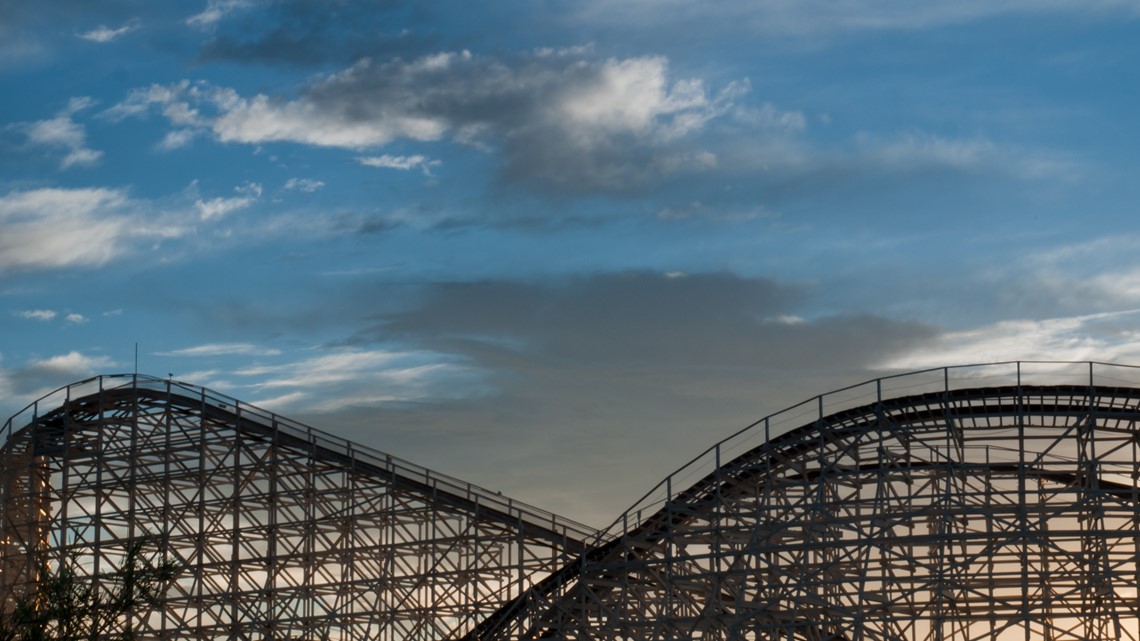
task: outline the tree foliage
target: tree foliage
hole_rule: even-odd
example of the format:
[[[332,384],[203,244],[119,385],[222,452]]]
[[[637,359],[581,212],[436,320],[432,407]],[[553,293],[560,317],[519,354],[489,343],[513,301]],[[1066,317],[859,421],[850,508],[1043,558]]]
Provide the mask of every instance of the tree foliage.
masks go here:
[[[77,575],[71,567],[64,566],[53,572],[45,571],[41,580],[4,607],[0,615],[0,641],[131,641],[135,638],[130,615],[143,614],[160,606],[167,589],[181,568],[170,559],[148,552],[144,541],[134,541],[129,547],[120,568],[94,578]]]

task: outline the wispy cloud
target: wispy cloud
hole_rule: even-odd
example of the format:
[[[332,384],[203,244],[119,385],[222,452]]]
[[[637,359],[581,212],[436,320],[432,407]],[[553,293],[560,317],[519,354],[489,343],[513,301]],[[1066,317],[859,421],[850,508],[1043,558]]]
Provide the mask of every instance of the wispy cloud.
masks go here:
[[[137,30],[140,26],[139,21],[132,21],[117,28],[112,28],[102,25],[89,31],[77,34],[77,37],[92,42],[103,44],[111,42],[130,32]]]
[[[1130,310],[1037,320],[1029,319],[1007,320],[974,329],[945,333],[916,349],[900,354],[881,363],[885,369],[912,370],[949,365],[1024,360],[1044,360],[1137,362],[1140,358],[1140,332],[1134,329],[1140,310]]]
[[[78,313],[70,313],[65,316],[64,320],[71,324],[76,325],[81,325],[87,323],[89,319],[83,315]]]
[[[999,172],[1027,179],[1058,178],[1071,178],[1077,174],[1077,164],[1054,153],[1026,150],[1015,146],[1001,145],[988,138],[978,137],[958,139],[939,136],[920,131],[914,131],[883,137],[860,132],[856,137],[859,160],[897,171],[914,171],[938,166],[960,171],[979,172]]]
[[[325,187],[325,183],[319,180],[304,178],[289,178],[284,185],[284,189],[299,191],[307,193],[313,193]]]
[[[201,130],[190,129],[175,129],[166,133],[163,138],[156,146],[159,151],[170,151],[183,148],[187,146],[196,138],[201,134]]]
[[[25,134],[30,145],[53,150],[61,150],[66,153],[60,162],[61,169],[67,169],[72,167],[93,165],[102,158],[104,152],[92,149],[87,146],[86,131],[84,126],[74,121],[73,115],[92,106],[95,101],[85,96],[70,99],[68,106],[54,118],[17,125]]]
[[[424,175],[431,176],[431,169],[440,165],[441,161],[430,159],[422,155],[396,156],[385,154],[380,156],[358,157],[357,162],[364,166],[402,170],[420,169]]]
[[[247,356],[276,356],[281,354],[280,350],[273,348],[268,348],[248,343],[209,343],[181,349],[155,353],[159,356],[184,357],[204,357],[240,355]]]
[[[98,267],[132,253],[170,249],[175,241],[188,242],[196,229],[205,228],[227,214],[250,205],[259,199],[261,188],[257,183],[246,183],[235,188],[239,196],[231,198],[202,199],[194,182],[186,191],[158,200],[133,199],[125,189],[99,188],[48,188],[0,193],[0,271],[59,268],[80,266]]]
[[[186,24],[193,27],[203,29],[211,28],[228,15],[236,11],[250,7],[254,4],[251,0],[209,0],[206,7],[200,12],[188,18]]]
[[[206,200],[200,198],[195,201],[195,206],[202,221],[218,219],[239,210],[244,209],[257,202],[262,193],[262,186],[257,183],[248,182],[233,189],[240,195],[235,197],[217,197]]]
[[[558,48],[548,47],[539,47],[534,50],[534,55],[541,58],[545,57],[558,56],[580,57],[594,52],[595,48],[595,43],[586,43],[584,44]]]
[[[41,321],[49,321],[53,319],[57,316],[57,312],[53,310],[38,309],[19,312],[18,315],[23,318]]]
[[[1035,247],[1019,255],[1004,256],[977,276],[984,285],[979,288],[990,293],[989,308],[1000,308],[1004,317],[1033,318],[1078,317],[1089,314],[1108,313],[1140,307],[1140,267],[1135,259],[1140,246],[1140,236],[1126,232],[1080,240],[1070,240],[1071,236],[1044,229],[1030,231],[1035,233],[1045,231],[1047,239],[1062,242],[1055,244],[1042,244],[1039,240]]]
[[[132,225],[131,202],[124,191],[110,189],[39,189],[22,192],[11,192],[0,197],[0,223],[4,228],[4,234],[0,235],[0,271],[13,268],[56,267],[79,265],[100,265],[123,253],[128,245],[127,241],[135,232]]]
[[[271,408],[302,407],[307,411],[325,412],[340,410],[355,406],[433,399],[458,398],[485,393],[487,387],[482,383],[483,373],[477,369],[457,362],[455,358],[428,351],[409,351],[342,349],[294,362],[250,367],[235,371],[234,376],[249,382],[244,384],[255,390],[273,395],[264,397],[257,403]]]

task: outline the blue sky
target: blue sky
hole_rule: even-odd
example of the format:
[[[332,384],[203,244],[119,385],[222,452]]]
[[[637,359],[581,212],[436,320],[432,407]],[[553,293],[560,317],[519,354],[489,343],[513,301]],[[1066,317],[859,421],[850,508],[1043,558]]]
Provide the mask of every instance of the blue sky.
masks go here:
[[[202,0],[174,2],[44,0],[0,5],[0,408],[6,416],[45,391],[92,374],[131,371],[137,342],[140,371],[201,384],[547,508],[600,525],[698,450],[753,420],[820,392],[880,374],[936,365],[1038,358],[1140,362],[1140,226],[1136,225],[1140,2],[1114,1],[1005,2],[593,0],[474,3],[395,0]]]

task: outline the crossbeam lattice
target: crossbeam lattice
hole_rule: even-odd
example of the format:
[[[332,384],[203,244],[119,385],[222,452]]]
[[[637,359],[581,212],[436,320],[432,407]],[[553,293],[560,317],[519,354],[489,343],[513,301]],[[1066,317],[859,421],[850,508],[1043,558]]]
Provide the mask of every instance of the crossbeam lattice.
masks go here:
[[[584,640],[748,639],[821,641],[1140,640],[1140,390],[1084,385],[1024,386],[954,390],[890,399],[820,418],[721,463],[689,488],[667,494],[656,511],[641,519],[627,513],[611,531],[609,540],[591,549],[572,567],[555,575],[484,621],[468,640],[550,638]]]
[[[132,377],[102,377],[64,390],[62,405],[12,428],[2,452],[0,600],[57,565],[70,565],[82,576],[98,577],[119,566],[131,541],[148,538],[184,568],[169,593],[165,607],[136,621],[138,635],[175,639],[436,640],[465,633],[489,612],[581,553],[591,529],[204,390],[166,381]]]
[[[1140,385],[1100,384],[1093,375],[1094,364],[1118,377],[1140,372],[1090,363],[1044,369],[1067,382],[1030,380],[1016,362],[970,369],[952,384],[950,367],[840,390],[761,421],[716,445],[667,478],[607,529],[599,532],[197,388],[151,379],[93,379],[9,424],[0,468],[0,600],[54,564],[70,563],[92,578],[120,563],[127,542],[151,534],[186,568],[160,612],[140,616],[139,625],[162,638],[451,640],[504,641],[545,638],[572,640],[971,641],[1140,641]],[[970,385],[992,375],[994,367],[1016,367],[1012,384]],[[890,383],[909,393],[883,394]]]

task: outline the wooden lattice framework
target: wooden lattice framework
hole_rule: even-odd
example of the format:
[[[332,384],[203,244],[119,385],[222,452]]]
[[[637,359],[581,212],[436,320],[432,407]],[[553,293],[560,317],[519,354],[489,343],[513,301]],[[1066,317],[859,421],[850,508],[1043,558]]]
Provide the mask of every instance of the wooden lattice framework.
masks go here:
[[[52,564],[69,563],[90,577],[118,564],[128,540],[165,533],[162,548],[188,568],[173,588],[166,608],[138,623],[162,638],[459,640],[586,639],[625,641],[684,639],[802,641],[1140,640],[1140,369],[1094,363],[1004,363],[931,370],[875,380],[821,396],[764,419],[714,446],[667,478],[608,528],[599,532],[197,388],[143,377],[103,377],[72,386],[8,422],[1,470],[0,590],[16,590]]]
[[[581,553],[592,529],[208,391],[165,380],[130,375],[100,377],[64,388],[8,422],[1,456],[0,603],[48,569],[67,564],[82,576],[97,577],[118,568],[132,540],[147,539],[183,567],[164,608],[135,622],[138,636],[177,639],[434,640],[465,633],[489,612]]]
[[[1094,365],[1108,383],[1137,377],[1136,370],[1089,363],[1078,365],[1011,363],[986,368],[946,369],[878,381],[818,398],[760,422],[716,446],[665,481],[611,527],[587,553],[481,623],[467,639],[762,639],[775,641],[1138,640],[1140,626],[1140,388],[1097,384]],[[891,398],[884,395],[884,385],[935,390]],[[853,399],[871,396],[872,402],[829,413],[826,406],[850,407]],[[816,417],[795,430],[781,428],[806,414]],[[1065,384],[1034,384],[1035,379],[1079,381]],[[970,387],[987,378],[1002,381],[1001,385]]]

